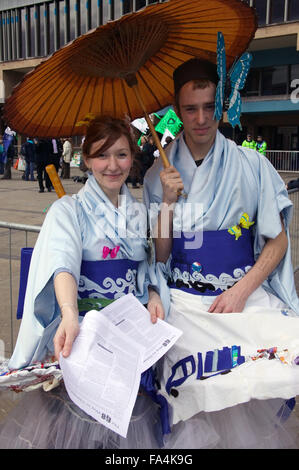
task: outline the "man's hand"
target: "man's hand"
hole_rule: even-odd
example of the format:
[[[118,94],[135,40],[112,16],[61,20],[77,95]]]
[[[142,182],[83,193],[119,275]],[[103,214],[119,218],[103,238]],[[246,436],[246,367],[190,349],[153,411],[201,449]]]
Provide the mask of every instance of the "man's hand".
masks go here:
[[[247,298],[246,296],[242,296],[241,293],[238,289],[237,283],[236,285],[232,287],[218,296],[217,297],[209,308],[208,312],[213,313],[223,313],[242,312],[244,308]]]
[[[288,241],[282,218],[281,217],[282,227],[282,232],[274,239],[268,239],[265,244],[261,253],[252,268],[247,272],[245,276],[232,287],[218,296],[210,307],[208,311],[212,313],[219,313],[242,312],[248,298],[264,281],[272,273],[284,256],[288,245]]]
[[[181,178],[180,173],[172,166],[171,166],[161,171],[160,178],[163,190],[163,202],[169,205],[176,202],[180,193],[184,188],[183,182]]]

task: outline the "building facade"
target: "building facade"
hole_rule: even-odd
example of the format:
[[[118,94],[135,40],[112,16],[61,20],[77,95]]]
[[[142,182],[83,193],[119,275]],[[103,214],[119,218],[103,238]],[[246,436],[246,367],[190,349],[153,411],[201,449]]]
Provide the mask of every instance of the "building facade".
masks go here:
[[[299,0],[244,0],[251,6],[256,7],[259,23],[259,27],[249,49],[253,56],[252,67],[243,94],[242,123],[242,131],[223,125],[222,131],[240,143],[248,131],[255,135],[262,134],[268,143],[268,148],[295,150],[299,150]],[[116,19],[129,12],[137,10],[152,2],[151,0],[46,0],[42,2],[37,0],[0,0],[0,114],[1,106],[24,75],[48,56],[70,41],[92,29],[111,20]],[[2,132],[5,124],[1,118],[0,131]]]
[[[260,133],[267,142],[269,149],[278,150],[299,150],[299,4],[299,0],[247,0],[248,4],[256,8],[259,26],[254,38],[250,45],[249,50],[252,54],[253,58],[250,71],[245,88],[242,93],[242,131],[224,128],[224,132],[240,144],[249,132],[256,138]]]

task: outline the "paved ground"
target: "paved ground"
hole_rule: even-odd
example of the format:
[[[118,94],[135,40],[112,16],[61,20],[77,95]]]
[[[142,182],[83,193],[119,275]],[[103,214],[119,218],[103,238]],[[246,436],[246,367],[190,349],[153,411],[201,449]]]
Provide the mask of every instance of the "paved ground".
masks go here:
[[[0,228],[0,356],[9,357],[16,339],[20,322],[15,319],[19,286],[19,269],[20,249],[25,246],[33,246],[37,235],[28,232],[27,241],[24,231],[13,231],[11,235],[11,254],[9,249],[10,243],[9,230],[5,228]],[[50,192],[38,193],[38,182],[27,182],[21,179],[22,173],[12,169],[12,180],[0,180],[0,221],[35,226],[40,226],[45,218],[46,210],[57,198],[56,192]],[[11,396],[2,397],[0,404],[0,421],[15,404],[18,398],[15,394],[12,400]],[[71,195],[77,192],[83,185],[70,179],[62,181],[66,193]],[[142,189],[132,189],[132,192],[137,199],[142,200]],[[81,175],[80,169],[71,168],[71,177]],[[288,181],[296,176],[292,174],[283,174],[283,180]],[[299,418],[299,404],[295,410]],[[11,268],[12,275],[10,279],[9,273]],[[299,291],[299,280],[298,282],[298,293]]]

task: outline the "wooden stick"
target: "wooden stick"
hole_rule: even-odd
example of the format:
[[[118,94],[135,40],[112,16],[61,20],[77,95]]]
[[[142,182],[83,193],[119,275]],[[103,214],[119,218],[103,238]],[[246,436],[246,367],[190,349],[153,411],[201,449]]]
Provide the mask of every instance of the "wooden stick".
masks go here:
[[[48,174],[56,193],[58,197],[59,198],[60,198],[66,194],[56,170],[55,166],[52,163],[51,165],[47,165],[46,168],[45,168]]]

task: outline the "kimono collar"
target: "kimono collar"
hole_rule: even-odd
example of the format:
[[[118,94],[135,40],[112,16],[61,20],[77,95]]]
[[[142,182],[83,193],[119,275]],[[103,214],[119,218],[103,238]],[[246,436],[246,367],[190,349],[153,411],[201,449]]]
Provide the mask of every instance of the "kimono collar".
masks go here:
[[[119,206],[116,208],[101,188],[94,176],[90,174],[83,188],[79,192],[76,197],[86,212],[91,218],[95,218],[94,222],[100,225],[102,231],[107,239],[111,239],[112,244],[120,246],[120,251],[124,257],[132,259],[140,259],[144,254],[145,247],[147,246],[147,212],[144,205],[136,200],[132,195],[125,184],[122,186],[119,197]]]

